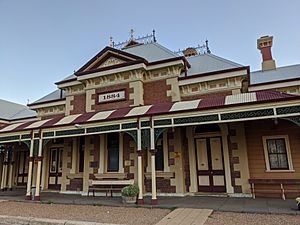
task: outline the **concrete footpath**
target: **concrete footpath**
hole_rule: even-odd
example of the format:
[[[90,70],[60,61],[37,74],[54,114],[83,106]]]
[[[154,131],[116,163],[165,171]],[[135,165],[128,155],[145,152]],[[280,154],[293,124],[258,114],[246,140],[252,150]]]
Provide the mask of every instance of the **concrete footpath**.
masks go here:
[[[206,221],[208,217],[212,214],[213,210],[207,209],[200,209],[182,208],[178,208],[173,211],[165,217],[159,222],[155,225],[174,225],[178,224],[191,225],[203,225]]]
[[[94,222],[80,221],[62,220],[43,218],[26,217],[12,216],[6,216],[0,215],[0,225],[7,225],[11,224],[18,225],[118,225],[118,224],[98,223]]]

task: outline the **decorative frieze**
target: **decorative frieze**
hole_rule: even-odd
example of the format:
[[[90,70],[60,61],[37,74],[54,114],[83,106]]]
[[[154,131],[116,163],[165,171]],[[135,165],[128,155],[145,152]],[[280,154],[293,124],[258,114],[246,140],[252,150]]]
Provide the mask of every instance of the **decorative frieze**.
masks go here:
[[[231,113],[227,113],[221,114],[221,120],[230,120],[239,119],[248,118],[261,117],[270,116],[274,115],[274,113],[273,109],[262,109],[260,110],[254,110],[241,112]]]
[[[42,118],[56,115],[61,114],[65,114],[65,105],[57,105],[53,106],[40,108],[35,109],[38,115],[38,117],[41,117]]]
[[[174,118],[174,124],[182,124],[197,123],[213,121],[218,121],[218,115],[216,114],[212,114],[214,115],[198,116],[191,117],[179,118]]]
[[[179,82],[179,87],[181,96],[201,95],[203,94],[219,92],[226,91],[230,91],[235,90],[236,94],[236,90],[240,90],[242,87],[242,83],[245,78],[245,76],[240,76],[238,77],[234,77],[225,79],[221,79],[209,81],[200,81],[194,80],[194,81],[187,84],[180,84],[183,82]]]

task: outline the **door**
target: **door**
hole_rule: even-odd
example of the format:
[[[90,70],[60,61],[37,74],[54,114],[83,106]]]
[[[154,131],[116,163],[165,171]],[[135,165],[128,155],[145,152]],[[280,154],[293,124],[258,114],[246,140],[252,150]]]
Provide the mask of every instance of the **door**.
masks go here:
[[[196,148],[197,164],[198,186],[198,190],[201,192],[226,192],[225,177],[224,165],[223,161],[222,146],[221,137],[211,137],[209,138],[196,139]]]
[[[51,148],[50,151],[50,159],[49,172],[48,189],[60,190],[61,186],[62,167],[62,160],[63,148]]]
[[[19,151],[18,154],[18,170],[17,177],[18,175],[17,181],[17,185],[20,186],[25,186],[27,182],[28,173],[29,157],[29,151]]]

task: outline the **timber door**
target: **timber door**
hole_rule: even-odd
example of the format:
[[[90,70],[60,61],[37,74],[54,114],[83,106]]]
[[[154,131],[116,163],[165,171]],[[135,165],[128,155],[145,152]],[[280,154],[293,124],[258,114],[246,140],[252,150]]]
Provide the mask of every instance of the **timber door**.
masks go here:
[[[62,160],[63,148],[51,148],[50,151],[50,159],[49,172],[48,189],[60,190],[61,186],[62,167]]]
[[[29,156],[29,151],[19,151],[18,154],[18,162],[17,185],[20,186],[26,186],[28,174]]]
[[[226,192],[225,179],[225,175],[223,159],[221,137],[210,137],[208,138],[196,139],[196,148],[197,164],[198,190],[201,192]]]

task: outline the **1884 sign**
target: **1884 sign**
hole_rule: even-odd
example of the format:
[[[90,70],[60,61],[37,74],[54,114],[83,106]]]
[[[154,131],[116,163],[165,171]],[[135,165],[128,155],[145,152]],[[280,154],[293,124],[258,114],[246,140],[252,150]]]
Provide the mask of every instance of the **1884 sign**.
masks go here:
[[[98,103],[103,103],[107,102],[116,101],[124,100],[125,98],[125,90],[120,90],[122,91],[118,91],[106,93],[102,93],[98,95]]]

